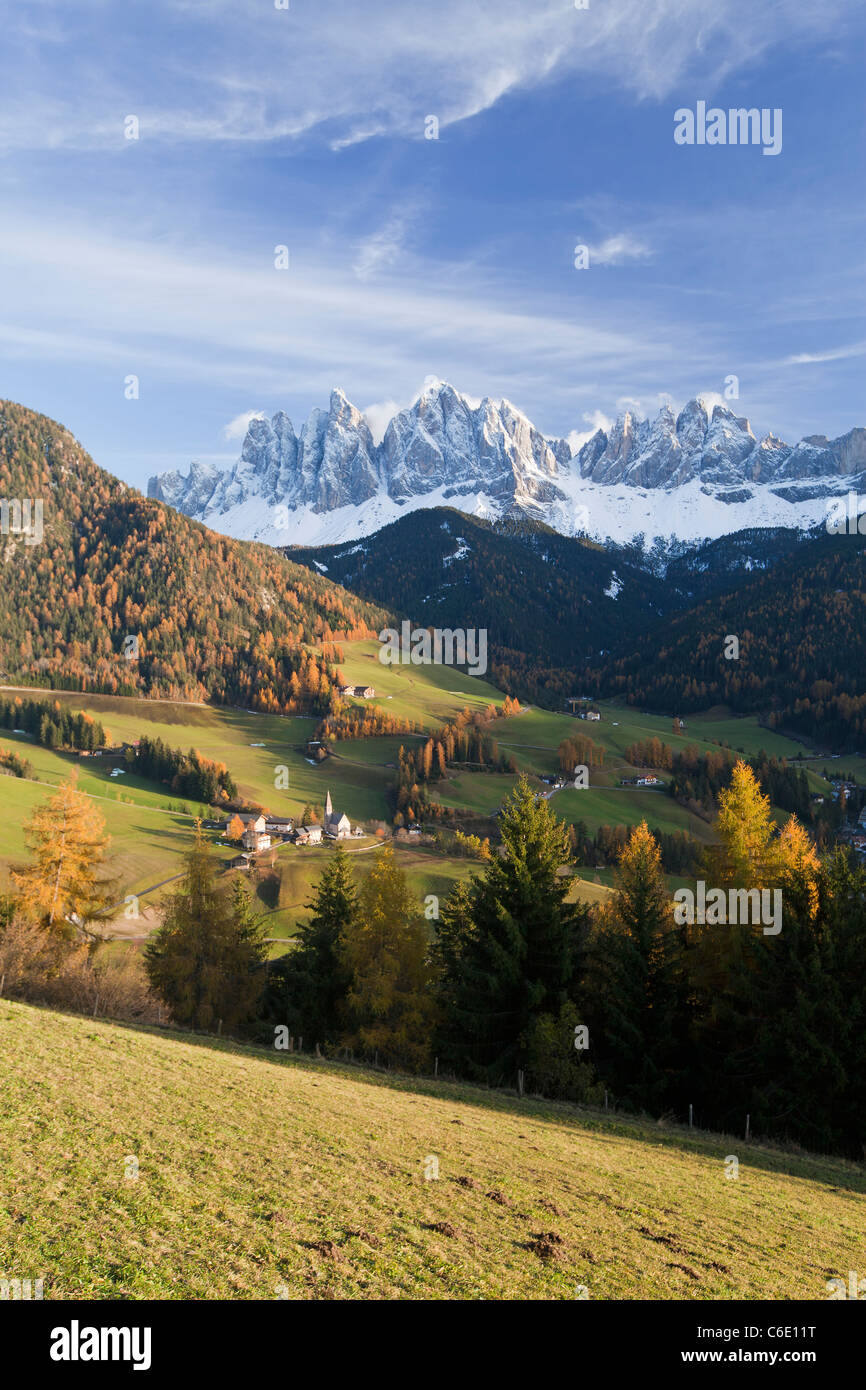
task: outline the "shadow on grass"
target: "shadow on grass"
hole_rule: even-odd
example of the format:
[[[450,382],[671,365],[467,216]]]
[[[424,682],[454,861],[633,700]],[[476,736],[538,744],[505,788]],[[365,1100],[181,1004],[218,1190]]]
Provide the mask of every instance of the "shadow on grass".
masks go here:
[[[369,1064],[316,1057],[307,1053],[278,1054],[263,1045],[162,1026],[87,1016],[20,1001],[0,999],[0,1006],[10,1004],[57,1013],[90,1024],[100,1024],[161,1038],[170,1042],[255,1059],[278,1068],[314,1071],[347,1081],[501,1113],[539,1123],[591,1133],[598,1141],[613,1144],[628,1140],[702,1157],[721,1163],[732,1153],[747,1167],[822,1184],[841,1195],[866,1194],[866,1165],[840,1156],[817,1154],[771,1142],[757,1142],[721,1132],[691,1129],[686,1125],[656,1121],[651,1117],[613,1112],[532,1096],[521,1097],[506,1090],[490,1089],[460,1080],[419,1076],[376,1068]]]

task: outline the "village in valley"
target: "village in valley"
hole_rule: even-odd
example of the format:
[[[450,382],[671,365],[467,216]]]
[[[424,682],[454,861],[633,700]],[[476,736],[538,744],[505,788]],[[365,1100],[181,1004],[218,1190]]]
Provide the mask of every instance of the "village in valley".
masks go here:
[[[364,830],[358,824],[353,828],[348,815],[334,810],[329,789],[326,796],[323,821],[296,825],[292,818],[273,816],[255,812],[235,812],[223,822],[205,821],[205,828],[221,830],[225,842],[242,843],[243,849],[227,862],[230,869],[249,869],[259,855],[269,850],[277,843],[304,846],[321,844],[323,839],[335,841],[364,837]]]

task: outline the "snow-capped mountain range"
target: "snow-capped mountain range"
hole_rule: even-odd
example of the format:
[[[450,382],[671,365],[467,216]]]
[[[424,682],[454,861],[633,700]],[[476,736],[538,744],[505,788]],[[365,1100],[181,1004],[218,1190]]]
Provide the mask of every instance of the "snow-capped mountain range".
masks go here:
[[[542,520],[560,532],[625,542],[637,534],[695,542],[754,526],[809,527],[827,516],[827,498],[866,488],[866,428],[855,428],[835,440],[813,435],[792,446],[771,434],[757,439],[746,419],[697,397],[678,414],[664,406],[653,421],[625,412],[608,432],[600,429],[575,452],[566,440],[546,437],[512,403],[487,398],[476,404],[446,383],[435,383],[390,420],[380,444],[375,443],[367,419],[338,389],[332,392],[328,411],[314,409],[298,435],[285,412],[251,421],[238,462],[229,471],[194,462],[186,476],[174,471],[150,479],[148,493],[222,533],[277,545],[319,545],[359,539],[414,509],[445,504],[485,518],[519,514]]]

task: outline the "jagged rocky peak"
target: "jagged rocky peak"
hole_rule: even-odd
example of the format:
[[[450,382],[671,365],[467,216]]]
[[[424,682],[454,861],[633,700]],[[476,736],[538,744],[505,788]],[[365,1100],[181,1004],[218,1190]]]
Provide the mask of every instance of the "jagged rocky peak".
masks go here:
[[[386,430],[381,447],[382,475],[390,497],[400,502],[442,487],[455,491],[481,491],[497,501],[511,504],[518,495],[536,500],[560,495],[546,480],[556,476],[559,467],[556,451],[526,417],[509,402],[485,398],[476,406],[447,383],[435,382],[428,385],[413,405],[394,416]]]
[[[200,511],[208,507],[215,490],[225,477],[224,472],[216,467],[193,460],[190,465],[189,473],[185,476],[175,470],[161,474],[151,479],[148,485],[148,496],[155,497],[193,516],[193,509]]]
[[[327,409],[313,409],[298,433],[286,412],[252,418],[237,463],[227,472],[196,462],[185,476],[173,471],[151,479],[147,492],[218,529],[224,526],[233,534],[272,538],[275,508],[287,508],[300,518],[311,513],[323,515],[322,526],[303,523],[303,535],[320,534],[330,513],[346,509],[336,528],[363,534],[424,500],[449,501],[484,516],[525,515],[539,518],[568,534],[588,527],[601,534],[611,522],[606,505],[583,505],[594,487],[626,489],[616,506],[634,512],[633,493],[648,499],[696,484],[699,492],[728,506],[748,502],[755,486],[775,491],[767,513],[775,518],[778,499],[795,504],[830,494],[866,475],[866,428],[853,429],[837,440],[814,434],[792,447],[771,433],[757,440],[748,419],[709,397],[695,396],[677,414],[665,403],[650,421],[633,409],[625,409],[609,429],[598,429],[574,456],[567,439],[546,437],[507,399],[472,400],[444,381],[430,380],[412,405],[395,413],[376,446],[366,417],[338,388],[332,391]],[[674,507],[670,524],[702,525],[693,509],[687,518]],[[647,499],[642,510],[658,508]]]
[[[608,434],[601,430],[584,445],[578,456],[580,475],[595,482],[620,483],[643,488],[676,487],[696,478],[706,483],[724,486],[743,482],[752,476],[746,462],[758,446],[748,421],[718,403],[710,410],[704,398],[697,397],[689,401],[676,417],[669,405],[663,404],[652,423],[629,411],[621,415]]]
[[[469,403],[447,383],[437,382],[427,386],[412,406],[396,414],[388,424],[381,446],[383,474],[387,480],[389,496],[401,501],[434,489],[444,482],[455,483],[468,477],[473,451],[472,411]]]
[[[305,500],[311,503],[315,511],[327,511],[345,505],[364,501],[375,495],[380,484],[377,452],[367,420],[348,400],[341,390],[331,392],[329,411],[322,428],[319,420],[315,434],[316,453],[309,458],[309,474],[314,480]]]

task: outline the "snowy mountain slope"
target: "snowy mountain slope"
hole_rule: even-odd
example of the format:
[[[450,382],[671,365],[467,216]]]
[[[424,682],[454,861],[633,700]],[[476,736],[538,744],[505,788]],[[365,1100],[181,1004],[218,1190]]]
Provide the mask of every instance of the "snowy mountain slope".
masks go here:
[[[436,383],[390,421],[380,445],[375,445],[367,420],[338,389],[332,392],[328,411],[314,410],[298,435],[285,412],[252,420],[237,464],[227,472],[193,462],[189,474],[169,473],[150,479],[148,494],[231,536],[282,545],[329,545],[368,535],[413,510],[447,504],[486,519],[512,515],[542,520],[562,533],[626,542],[637,534],[692,542],[755,526],[810,527],[826,518],[828,498],[863,486],[866,476],[866,429],[858,428],[835,440],[813,435],[792,447],[772,434],[758,440],[746,419],[696,397],[677,416],[665,405],[652,422],[625,412],[608,432],[599,429],[574,455],[567,441],[546,438],[509,401],[473,403],[446,383]]]

